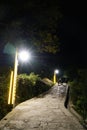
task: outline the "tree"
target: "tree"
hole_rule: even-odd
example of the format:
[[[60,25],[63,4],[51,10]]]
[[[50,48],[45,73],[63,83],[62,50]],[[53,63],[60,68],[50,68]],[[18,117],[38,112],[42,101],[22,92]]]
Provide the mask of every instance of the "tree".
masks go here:
[[[86,119],[87,117],[87,92],[86,94],[87,90],[87,79],[86,81],[87,73],[87,69],[80,69],[76,72],[78,72],[77,75],[78,76],[74,78],[72,82],[70,82],[71,90],[70,89],[71,93],[70,92],[71,96],[71,99],[74,105],[75,105],[75,109],[82,115],[83,119]]]
[[[28,0],[30,1],[22,2],[21,3],[21,7],[20,4],[20,2],[16,1],[11,2],[7,3],[6,1],[3,5],[3,1],[2,4],[3,9],[4,19],[2,16],[2,20],[5,20],[6,23],[4,29],[2,35],[4,38],[5,39],[4,42],[8,42],[16,44],[20,44],[20,40],[24,42],[25,41],[25,43],[28,42],[29,46],[34,46],[32,47],[42,52],[42,51],[46,52],[55,53],[59,50],[59,45],[58,28],[58,24],[62,15],[61,14],[59,8],[59,2],[56,0],[55,1],[53,0],[52,1],[48,0],[41,1],[39,0],[36,1],[32,0]],[[9,8],[8,12],[6,12],[8,8]],[[5,11],[6,13],[8,15],[5,15]],[[28,40],[25,40],[26,38]],[[19,5],[20,7],[19,9]]]

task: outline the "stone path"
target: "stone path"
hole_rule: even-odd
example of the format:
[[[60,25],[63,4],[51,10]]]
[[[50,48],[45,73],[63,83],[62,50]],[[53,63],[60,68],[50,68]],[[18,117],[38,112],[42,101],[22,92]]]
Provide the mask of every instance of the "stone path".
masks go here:
[[[28,100],[22,103],[17,106],[5,117],[0,121],[0,130],[85,130],[78,121],[64,106],[64,97],[62,96],[60,96],[59,88],[57,85],[53,87],[49,93],[42,95],[37,98],[34,98],[30,100]]]

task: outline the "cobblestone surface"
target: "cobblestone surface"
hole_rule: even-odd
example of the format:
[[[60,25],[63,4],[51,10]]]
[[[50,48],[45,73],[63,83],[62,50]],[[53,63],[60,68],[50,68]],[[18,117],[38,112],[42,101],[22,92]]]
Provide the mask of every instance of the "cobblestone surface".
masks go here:
[[[64,106],[64,93],[63,96],[61,92],[59,92],[61,87],[60,87],[56,85],[49,91],[49,93],[42,95],[37,98],[34,98],[30,100],[28,100],[22,103],[17,106],[5,117],[0,121],[0,130],[85,130],[81,124],[79,122]],[[64,91],[66,91],[65,89]]]

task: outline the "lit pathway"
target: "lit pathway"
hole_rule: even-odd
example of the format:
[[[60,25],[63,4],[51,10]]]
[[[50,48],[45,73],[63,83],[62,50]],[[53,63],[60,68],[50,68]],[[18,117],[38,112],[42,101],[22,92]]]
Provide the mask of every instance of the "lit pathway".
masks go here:
[[[80,124],[76,118],[64,107],[64,101],[63,97],[61,97],[59,92],[59,88],[56,84],[49,93],[44,95],[37,98],[34,98],[30,100],[27,100],[27,101],[20,104],[11,112],[5,117],[1,120],[0,125],[0,130],[84,130],[84,129]]]

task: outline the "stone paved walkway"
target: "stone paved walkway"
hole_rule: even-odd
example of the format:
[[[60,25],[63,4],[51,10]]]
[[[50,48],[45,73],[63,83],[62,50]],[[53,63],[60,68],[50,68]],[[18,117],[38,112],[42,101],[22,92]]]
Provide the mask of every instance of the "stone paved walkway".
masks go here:
[[[20,104],[16,107],[5,117],[0,121],[0,130],[84,130],[83,126],[81,126],[81,125],[78,121],[64,106],[64,98],[65,97],[61,96],[60,97],[59,88],[56,84],[49,93],[41,96],[37,98],[34,98],[30,100],[28,100]]]

